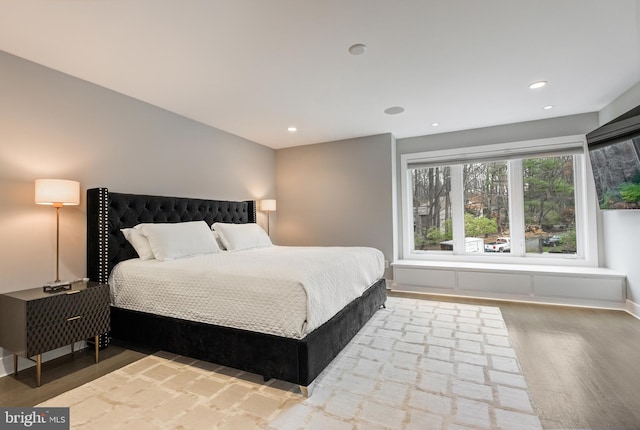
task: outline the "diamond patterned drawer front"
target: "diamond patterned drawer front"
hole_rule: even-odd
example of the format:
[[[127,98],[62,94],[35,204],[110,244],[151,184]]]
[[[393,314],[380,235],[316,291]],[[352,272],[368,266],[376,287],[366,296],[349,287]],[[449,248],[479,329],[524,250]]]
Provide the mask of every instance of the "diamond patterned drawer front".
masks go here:
[[[32,356],[42,352],[51,350],[109,331],[109,290],[107,285],[100,285],[79,291],[75,290],[72,294],[65,293],[28,302],[26,311],[27,335],[27,356]]]
[[[0,294],[0,346],[24,357],[32,357],[48,351],[108,332],[110,328],[109,285],[92,282],[73,284],[71,290],[51,294],[43,292],[42,288],[37,288],[9,293]]]

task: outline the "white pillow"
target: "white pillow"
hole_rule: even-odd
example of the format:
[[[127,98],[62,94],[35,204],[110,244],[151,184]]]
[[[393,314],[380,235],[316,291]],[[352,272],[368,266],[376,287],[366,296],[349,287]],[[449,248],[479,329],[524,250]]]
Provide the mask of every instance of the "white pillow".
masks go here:
[[[154,259],[155,257],[149,241],[137,227],[131,228],[120,229],[125,238],[133,247],[137,253],[140,259],[147,260]]]
[[[272,242],[266,232],[258,225],[254,223],[241,224],[225,223],[213,223],[212,228],[220,234],[220,238],[226,249],[230,251],[265,247],[272,246]]]
[[[220,250],[205,221],[191,221],[193,222],[171,223],[143,224],[140,228],[141,232],[147,237],[156,259],[163,261],[171,260],[195,255],[219,252]]]

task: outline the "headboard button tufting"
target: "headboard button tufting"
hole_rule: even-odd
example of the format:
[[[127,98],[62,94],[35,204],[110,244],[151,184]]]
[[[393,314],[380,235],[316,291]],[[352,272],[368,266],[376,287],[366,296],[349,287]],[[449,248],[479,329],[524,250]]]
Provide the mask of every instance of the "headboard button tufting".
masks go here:
[[[123,228],[130,228],[142,222],[179,222],[205,220],[209,226],[215,222],[256,223],[256,208],[255,201],[224,201],[115,193],[111,193],[105,188],[87,189],[87,275],[94,281],[107,282],[111,270],[118,262],[137,257],[136,252],[119,231]]]

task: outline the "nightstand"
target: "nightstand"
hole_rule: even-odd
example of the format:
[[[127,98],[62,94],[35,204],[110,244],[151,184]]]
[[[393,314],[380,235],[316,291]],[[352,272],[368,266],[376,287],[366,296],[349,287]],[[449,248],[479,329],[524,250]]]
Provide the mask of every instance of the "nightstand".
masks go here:
[[[42,287],[0,294],[0,346],[14,353],[14,373],[17,374],[18,355],[27,358],[35,357],[37,377],[37,385],[41,386],[41,354],[69,344],[73,345],[76,341],[95,338],[95,362],[99,361],[99,335],[110,331],[110,305],[108,285],[90,281],[72,284],[72,289],[53,293],[44,293]]]

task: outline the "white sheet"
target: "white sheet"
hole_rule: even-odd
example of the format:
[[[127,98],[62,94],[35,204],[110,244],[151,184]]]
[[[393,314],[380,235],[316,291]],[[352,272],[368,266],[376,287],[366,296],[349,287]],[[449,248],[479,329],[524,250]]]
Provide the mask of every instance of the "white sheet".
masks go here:
[[[265,248],[203,255],[169,261],[132,259],[119,263],[112,272],[110,278],[112,304],[121,308],[300,339],[328,320],[346,305],[361,295],[370,285],[384,275],[384,256],[378,249],[359,247],[291,247],[273,246]]]

